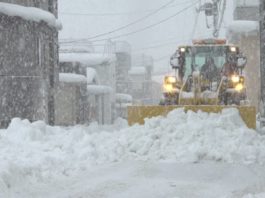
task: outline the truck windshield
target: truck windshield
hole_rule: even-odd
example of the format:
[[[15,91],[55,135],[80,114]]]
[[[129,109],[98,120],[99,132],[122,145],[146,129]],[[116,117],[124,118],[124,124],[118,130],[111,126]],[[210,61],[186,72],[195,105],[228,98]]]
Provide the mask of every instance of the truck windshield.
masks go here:
[[[217,69],[217,71],[221,71],[222,68],[226,60],[226,46],[192,46],[187,49],[186,56],[186,60],[185,69],[186,67],[185,75],[186,77],[192,74],[192,68],[196,71],[201,71],[202,67],[209,62],[214,65]]]

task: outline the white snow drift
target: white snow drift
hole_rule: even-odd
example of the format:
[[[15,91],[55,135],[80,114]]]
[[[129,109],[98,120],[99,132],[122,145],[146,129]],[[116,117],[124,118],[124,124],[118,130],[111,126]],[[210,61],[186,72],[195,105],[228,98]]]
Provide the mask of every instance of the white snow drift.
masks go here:
[[[247,128],[241,119],[236,109],[225,110],[220,114],[209,114],[201,112],[197,113],[190,112],[186,113],[181,109],[170,112],[166,118],[159,117],[146,120],[146,124],[142,126],[138,125],[128,127],[125,121],[120,120],[112,126],[98,126],[96,123],[89,126],[78,126],[70,128],[54,127],[48,126],[42,122],[29,123],[27,120],[14,119],[7,130],[1,131],[0,136],[0,197],[16,186],[22,185],[25,181],[41,183],[47,183],[55,178],[72,176],[89,169],[92,166],[97,164],[127,161],[132,160],[178,162],[185,163],[205,161],[216,161],[232,163],[251,164],[265,164],[265,138],[256,133],[255,131]]]

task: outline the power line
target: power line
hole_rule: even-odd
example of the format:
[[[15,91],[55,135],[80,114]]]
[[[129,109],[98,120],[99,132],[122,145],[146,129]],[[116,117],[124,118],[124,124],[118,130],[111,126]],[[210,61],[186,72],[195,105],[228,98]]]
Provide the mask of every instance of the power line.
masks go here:
[[[155,9],[148,9],[150,10],[146,10],[131,12],[119,12],[113,13],[115,12],[111,13],[83,13],[67,12],[59,12],[60,15],[79,16],[101,16],[99,17],[104,16],[102,17],[107,16],[116,16],[133,15],[147,13],[149,13],[155,11]],[[176,7],[180,5],[184,5],[190,2],[186,0],[182,2],[180,2],[171,6],[168,6],[164,8],[166,9],[170,9]]]
[[[171,4],[176,0],[170,0],[169,2],[162,6],[150,13],[128,24],[112,30],[111,31],[96,35],[89,38],[90,39],[92,39],[100,37],[111,34],[118,31],[122,30],[129,27],[142,21],[145,20],[150,17],[167,7],[167,6]]]
[[[90,39],[92,38],[82,39],[74,41],[64,42],[67,43],[73,43],[85,41],[89,40],[91,41],[92,42],[104,41],[104,40],[120,38],[123,37],[138,33],[139,32],[141,32],[156,26],[161,24],[171,19],[172,18],[173,18],[185,11],[194,6],[194,3],[192,3],[192,4],[182,9],[176,13],[162,20],[158,21],[158,22],[145,27],[132,32],[127,33],[116,36],[103,39],[94,40],[90,40]],[[199,2],[198,0],[196,3]]]

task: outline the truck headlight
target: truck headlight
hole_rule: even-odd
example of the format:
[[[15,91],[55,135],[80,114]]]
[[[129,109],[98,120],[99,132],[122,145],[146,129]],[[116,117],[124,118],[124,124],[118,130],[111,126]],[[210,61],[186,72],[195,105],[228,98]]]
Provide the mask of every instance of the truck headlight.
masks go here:
[[[172,84],[165,84],[164,87],[165,91],[170,92],[174,91],[173,90],[173,88]]]
[[[180,50],[182,53],[186,52],[186,49],[183,47],[181,47]]]
[[[232,82],[234,83],[238,83],[240,81],[240,77],[237,75],[233,75],[231,78]]]
[[[167,81],[170,83],[176,83],[176,78],[172,76],[171,76],[167,78]]]
[[[236,52],[237,50],[237,48],[233,46],[231,46],[230,49],[231,52]]]
[[[242,83],[240,83],[236,85],[236,88],[235,86],[236,91],[241,91],[244,87]]]

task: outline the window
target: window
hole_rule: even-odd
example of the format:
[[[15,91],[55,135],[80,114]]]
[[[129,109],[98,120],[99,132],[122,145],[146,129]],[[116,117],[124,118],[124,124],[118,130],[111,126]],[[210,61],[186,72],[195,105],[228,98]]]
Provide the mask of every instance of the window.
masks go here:
[[[226,60],[226,46],[218,46],[214,47],[210,46],[201,46],[199,47],[191,47],[186,54],[186,64],[185,70],[186,68],[185,75],[186,76],[187,76],[191,74],[192,67],[194,67],[194,69],[200,71],[202,67],[208,59],[212,59],[214,63],[220,71],[223,66]]]

